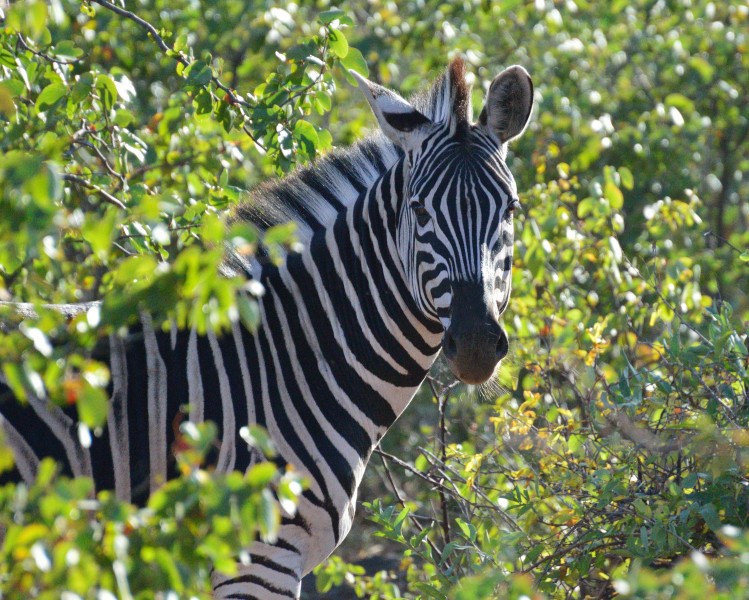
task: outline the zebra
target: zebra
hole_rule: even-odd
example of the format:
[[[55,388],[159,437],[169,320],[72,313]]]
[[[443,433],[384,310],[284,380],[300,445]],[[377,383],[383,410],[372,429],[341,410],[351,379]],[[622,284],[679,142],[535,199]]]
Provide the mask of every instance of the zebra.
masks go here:
[[[459,57],[423,92],[410,100],[351,71],[379,123],[379,131],[348,149],[338,150],[278,181],[261,185],[234,209],[229,222],[248,221],[262,230],[280,222],[295,221],[302,249],[288,252],[280,263],[230,252],[225,264],[227,274],[245,276],[262,286],[259,327],[251,332],[237,320],[226,334],[157,328],[145,312],[127,337],[110,334],[106,358],[111,372],[109,414],[104,431],[85,448],[77,438],[75,421],[65,412],[33,394],[27,406],[12,402],[0,403],[0,423],[15,457],[17,478],[32,481],[41,456],[55,456],[69,475],[93,477],[97,489],[112,489],[124,500],[141,502],[175,472],[170,449],[175,440],[172,422],[186,404],[191,422],[211,420],[218,425],[220,446],[214,464],[218,473],[247,469],[254,457],[239,433],[241,426],[254,422],[267,429],[282,459],[305,475],[309,483],[294,514],[284,514],[276,542],[255,541],[234,575],[211,574],[214,598],[299,598],[302,577],[329,556],[351,529],[358,487],[372,451],[415,394],[441,349],[454,376],[466,383],[479,384],[491,377],[510,346],[499,321],[510,300],[514,212],[519,205],[516,183],[506,164],[507,144],[525,131],[533,106],[533,83],[523,66],[510,66],[492,80],[479,119],[473,122],[465,64]],[[0,393],[9,391],[0,381]]]

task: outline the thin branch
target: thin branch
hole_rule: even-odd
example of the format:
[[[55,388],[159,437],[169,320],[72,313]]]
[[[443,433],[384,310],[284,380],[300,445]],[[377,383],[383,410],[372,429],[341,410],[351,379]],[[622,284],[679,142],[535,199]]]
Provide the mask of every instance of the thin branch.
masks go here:
[[[391,487],[399,503],[405,508],[407,505],[400,492],[386,463],[385,456],[391,456],[386,453],[379,451],[382,464]],[[427,536],[424,539],[430,547],[434,553],[435,559],[439,559],[442,553]],[[409,516],[410,520],[418,530],[419,532],[423,531],[423,527],[414,516],[409,511]]]
[[[80,61],[80,59],[73,59],[69,61],[58,59],[48,55],[42,52],[32,49],[28,44],[22,34],[18,33],[17,38],[19,45],[25,50],[32,53],[32,54],[45,60],[54,63],[62,65],[69,65],[74,64]]]
[[[89,0],[100,5],[122,16],[131,20],[147,31],[163,52],[168,52],[172,50],[164,41],[154,26],[137,15],[106,0]],[[177,59],[187,64],[185,59],[180,56]]]
[[[93,151],[97,156],[108,173],[119,180],[121,186],[125,180],[124,176],[113,168],[99,148],[87,141],[80,139],[75,139],[70,143],[83,146]]]
[[[386,452],[378,447],[373,451],[376,453],[397,465],[407,471],[410,472],[423,480],[433,486],[439,486],[440,484],[438,481],[432,478],[427,474],[417,469],[413,466],[393,455]]]
[[[445,409],[451,388],[449,387],[441,394],[437,393],[436,387],[432,378],[428,377],[427,379],[434,395],[438,402],[439,418],[439,449],[443,464],[447,464],[446,447]],[[450,523],[448,514],[447,499],[445,493],[444,488],[441,484],[438,489],[440,500],[442,515],[442,527],[444,540],[446,545],[450,543],[451,539]]]
[[[185,66],[192,64],[181,52],[174,51],[164,40],[153,25],[132,12],[117,6],[107,0],[90,0],[93,2],[116,13],[132,21],[145,30],[163,52],[174,57],[177,61]],[[224,91],[228,98],[229,103],[237,107],[244,121],[249,121],[251,120],[242,107],[252,108],[252,105],[238,95],[231,89],[224,84],[213,74],[211,80],[216,87]],[[263,152],[267,149],[263,145],[254,135],[245,123],[241,128]]]
[[[452,467],[441,462],[441,460],[428,450],[424,448],[420,447],[418,449],[430,463],[434,467],[439,471],[446,480],[450,481],[451,484],[455,485],[446,472],[449,472],[452,477],[461,484],[467,484],[466,479]],[[521,531],[521,529],[508,513],[499,507],[496,502],[487,496],[480,486],[473,486],[472,490],[475,494],[483,499],[488,505],[492,507],[492,510],[501,516],[504,523],[515,531]],[[465,499],[456,488],[454,495],[459,498]]]
[[[657,295],[660,300],[671,310],[680,322],[683,325],[693,332],[701,341],[711,348],[714,346],[706,337],[687,321],[684,318],[680,313],[665,297],[657,286],[653,284],[641,274],[639,269],[633,265],[626,255],[624,258],[625,263],[631,272],[635,272],[650,290]]]
[[[64,180],[75,184],[87,189],[93,190],[100,194],[105,201],[123,210],[127,210],[127,207],[118,199],[97,185],[77,176],[69,174],[64,174],[63,177]]]
[[[117,248],[127,256],[132,256],[136,255],[136,254],[126,249],[122,246],[116,242],[113,242],[113,246]]]
[[[711,230],[707,230],[702,236],[706,238],[709,237],[713,237],[717,239],[722,243],[727,245],[739,254],[742,254],[742,250],[734,245],[727,239],[717,234]]]

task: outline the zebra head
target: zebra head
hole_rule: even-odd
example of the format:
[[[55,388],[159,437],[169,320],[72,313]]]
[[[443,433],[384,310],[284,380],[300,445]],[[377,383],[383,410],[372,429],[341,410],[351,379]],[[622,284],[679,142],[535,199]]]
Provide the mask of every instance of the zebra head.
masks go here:
[[[513,213],[518,204],[515,182],[505,163],[508,142],[523,133],[531,112],[533,96],[532,79],[521,66],[512,66],[501,73],[491,82],[485,104],[477,122],[472,123],[469,85],[465,82],[465,64],[458,58],[426,95],[410,103],[391,91],[357,76],[382,130],[405,153],[404,184],[397,210],[397,247],[406,276],[417,304],[426,315],[440,320],[445,328],[442,349],[453,372],[463,382],[476,384],[486,381],[509,349],[507,334],[498,322],[508,304],[510,295],[513,239]]]

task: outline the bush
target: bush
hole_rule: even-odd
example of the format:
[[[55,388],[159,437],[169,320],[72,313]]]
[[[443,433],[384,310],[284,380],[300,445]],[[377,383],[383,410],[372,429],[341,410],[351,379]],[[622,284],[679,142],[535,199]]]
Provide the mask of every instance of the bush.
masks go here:
[[[352,0],[340,10],[319,2],[256,8],[223,0],[203,6],[186,0],[141,2],[133,13],[106,0],[28,0],[0,10],[0,300],[32,302],[39,317],[18,327],[5,306],[0,347],[1,372],[18,396],[43,384],[57,403],[76,407],[83,433],[101,426],[106,416],[107,369],[91,358],[96,341],[146,306],[187,326],[223,328],[235,317],[251,326],[258,317],[254,301],[234,301],[244,281],[218,276],[224,243],[252,254],[260,234],[244,225],[225,230],[220,217],[250,186],[366,133],[373,121],[347,80],[349,67],[409,93],[444,66],[453,52],[462,51],[480,82],[515,61],[526,66],[535,78],[537,106],[530,132],[512,149],[508,163],[517,179],[525,211],[517,217],[513,300],[504,322],[511,336],[511,354],[495,384],[476,390],[454,385],[439,364],[407,414],[384,441],[360,496],[372,525],[354,530],[352,545],[373,532],[387,540],[407,575],[369,574],[337,557],[317,569],[319,589],[349,582],[359,597],[626,597],[651,598],[738,597],[748,582],[747,461],[749,274],[749,158],[747,10],[740,2],[463,2]],[[274,535],[278,501],[292,501],[300,484],[266,465],[250,474],[214,480],[199,468],[201,450],[211,431],[189,431],[184,477],[166,486],[141,510],[91,493],[89,482],[57,480],[50,465],[36,486],[0,490],[0,519],[7,533],[0,555],[0,587],[12,595],[145,596],[149,590],[205,595],[209,564],[227,566],[248,539],[232,537],[228,531],[241,522],[250,535]],[[97,300],[104,304],[68,319],[41,304]],[[293,229],[283,226],[265,233],[270,245],[293,243]],[[240,498],[249,498],[246,512],[227,510]],[[0,467],[8,467],[8,450],[0,452]],[[474,89],[477,107],[485,90]]]

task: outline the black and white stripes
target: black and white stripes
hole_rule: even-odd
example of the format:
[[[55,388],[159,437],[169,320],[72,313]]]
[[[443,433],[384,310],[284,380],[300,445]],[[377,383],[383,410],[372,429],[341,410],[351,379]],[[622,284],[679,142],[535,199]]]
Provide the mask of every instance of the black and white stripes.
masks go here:
[[[97,489],[114,488],[119,497],[139,502],[176,471],[171,449],[180,420],[213,421],[218,427],[220,444],[211,459],[219,472],[247,469],[254,457],[239,435],[240,427],[253,422],[266,428],[284,460],[306,474],[310,482],[294,515],[285,515],[278,540],[272,544],[257,542],[247,551],[252,563],[238,565],[238,575],[228,578],[216,573],[213,581],[216,598],[296,598],[302,576],[331,553],[351,527],[358,486],[373,448],[409,402],[442,347],[456,375],[468,383],[486,380],[507,350],[507,338],[497,321],[508,303],[513,236],[511,215],[516,199],[515,184],[504,163],[506,140],[519,134],[529,115],[532,91],[527,73],[517,66],[499,75],[514,85],[492,85],[484,124],[470,124],[469,96],[462,63],[456,60],[426,93],[411,103],[360,77],[359,81],[385,135],[374,136],[345,152],[338,152],[280,182],[261,186],[232,216],[264,228],[289,219],[297,222],[304,251],[290,253],[280,267],[229,255],[225,271],[253,278],[266,291],[259,299],[260,325],[253,334],[236,322],[225,334],[160,330],[145,313],[125,338],[110,336],[107,355],[111,373],[111,407],[104,432],[90,441],[79,436],[72,412],[53,407],[43,398],[34,398],[27,408],[11,402],[0,404],[0,423],[15,454],[18,476],[30,480],[41,456],[55,456],[71,475],[93,475]],[[513,125],[496,130],[497,110],[508,111]],[[500,95],[515,90],[511,99]]]

